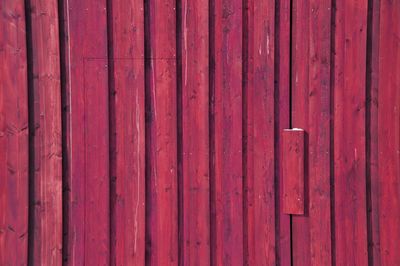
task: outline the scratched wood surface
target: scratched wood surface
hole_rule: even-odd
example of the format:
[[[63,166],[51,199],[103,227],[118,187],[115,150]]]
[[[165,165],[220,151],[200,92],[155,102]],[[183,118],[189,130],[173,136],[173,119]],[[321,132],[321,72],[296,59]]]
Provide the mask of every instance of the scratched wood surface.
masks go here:
[[[1,60],[0,69],[0,265],[21,265],[26,264],[28,257],[28,192],[29,167],[28,114],[28,85],[27,72],[26,25],[24,11],[24,1],[7,0],[0,3],[0,56]]]
[[[331,190],[331,127],[330,123],[331,95],[330,77],[331,71],[331,13],[332,7],[330,2],[318,0],[306,1],[299,1],[295,0],[293,12],[292,53],[293,58],[292,85],[292,128],[303,128],[306,132],[306,146],[305,209],[305,216],[292,216],[293,265],[332,265],[332,250],[331,235],[332,231],[331,224],[331,207],[332,203]]]
[[[345,265],[400,266],[399,248],[400,244],[400,71],[400,5],[398,1],[384,0],[325,1],[321,0],[112,0],[2,0],[0,4],[0,265]],[[294,128],[304,129],[304,152],[288,154],[287,140],[281,133]],[[288,199],[295,200],[302,195],[305,201],[288,211]],[[304,171],[294,165],[304,157]],[[288,189],[303,186],[301,195]]]
[[[212,18],[213,22],[213,45],[211,53],[215,64],[213,76],[213,90],[212,95],[213,99],[212,122],[213,145],[212,154],[212,177],[213,209],[211,225],[214,229],[211,247],[213,251],[213,265],[242,265],[244,260],[243,251],[243,193],[242,136],[243,131],[242,124],[242,22],[243,4],[241,0],[223,0],[214,2]]]
[[[180,132],[181,136],[180,165],[181,169],[179,182],[180,190],[180,238],[180,260],[183,265],[211,265],[210,248],[210,190],[209,147],[209,117],[208,113],[209,107],[209,41],[208,0],[193,1],[189,0],[183,0],[180,9],[180,41],[179,45],[181,75],[179,83],[181,97],[179,105]]]
[[[275,49],[275,8],[274,1],[262,0],[264,1],[248,1],[247,29],[248,33],[243,43],[247,50],[247,70],[247,81],[245,89],[244,118],[246,122],[243,132],[247,132],[247,139],[245,156],[247,156],[247,161],[244,165],[245,181],[248,185],[247,190],[251,189],[251,195],[249,192],[244,205],[244,209],[246,218],[244,228],[247,228],[245,243],[245,261],[252,265],[276,265],[276,252],[275,211],[276,206],[275,201],[275,144],[274,137],[275,117],[274,85],[275,71],[274,67]]]
[[[335,238],[336,248],[335,255],[337,264],[368,265],[367,236],[366,185],[366,128],[365,124],[366,120],[365,112],[366,96],[365,84],[366,80],[366,53],[367,15],[368,1],[364,0],[351,2],[345,1],[336,1],[335,32],[335,46],[333,87],[334,93],[333,113],[334,117],[333,125],[334,143],[334,188]],[[351,239],[357,239],[354,243]]]
[[[146,145],[147,156],[146,175],[147,182],[146,193],[146,203],[148,207],[146,211],[146,249],[147,253],[146,262],[150,265],[176,265],[178,261],[178,205],[177,152],[177,84],[176,49],[176,0],[153,0],[147,2],[147,23],[146,34],[148,38],[147,49],[146,81],[148,86],[146,88],[146,120],[146,128],[147,132]]]
[[[144,44],[144,14],[143,1],[128,1],[109,1],[108,24],[110,81],[109,85],[110,105],[110,146],[111,152],[110,165],[111,191],[110,195],[111,205],[111,261],[111,265],[142,265],[145,261],[145,122],[144,95],[145,91]]]
[[[30,23],[30,32],[27,40],[32,44],[28,47],[30,56],[29,62],[31,69],[29,78],[30,86],[29,100],[30,130],[30,168],[31,215],[30,231],[33,235],[29,238],[31,247],[29,256],[35,265],[53,265],[60,264],[62,260],[62,134],[61,109],[60,53],[57,1],[39,1],[33,0],[27,2],[27,19]]]
[[[107,22],[106,1],[75,1],[65,0],[63,8],[64,24],[62,44],[65,52],[62,62],[65,66],[65,81],[63,86],[66,96],[63,100],[66,109],[66,118],[68,122],[68,126],[64,136],[67,146],[64,153],[64,167],[68,169],[64,176],[64,201],[67,208],[64,212],[66,216],[64,228],[65,241],[63,249],[64,259],[67,264],[93,264],[106,265],[109,261],[110,232],[109,187],[110,183],[109,170],[108,76],[107,43]]]
[[[380,259],[381,265],[395,265],[400,263],[400,255],[397,248],[400,244],[400,216],[398,215],[400,211],[400,167],[399,153],[400,137],[400,74],[399,70],[400,66],[400,26],[398,22],[400,18],[400,2],[394,1],[382,0],[380,8],[380,14],[379,55],[379,80],[378,103],[378,137],[379,199],[379,215]]]

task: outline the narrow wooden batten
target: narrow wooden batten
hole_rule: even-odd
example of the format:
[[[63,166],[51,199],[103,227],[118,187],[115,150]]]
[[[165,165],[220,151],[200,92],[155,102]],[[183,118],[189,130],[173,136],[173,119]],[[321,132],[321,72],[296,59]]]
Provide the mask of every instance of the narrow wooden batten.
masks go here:
[[[304,214],[304,184],[305,160],[304,162],[305,154],[305,133],[303,129],[295,128],[291,129],[284,129],[282,135],[283,147],[282,151],[283,183],[283,212],[287,214],[302,215]]]

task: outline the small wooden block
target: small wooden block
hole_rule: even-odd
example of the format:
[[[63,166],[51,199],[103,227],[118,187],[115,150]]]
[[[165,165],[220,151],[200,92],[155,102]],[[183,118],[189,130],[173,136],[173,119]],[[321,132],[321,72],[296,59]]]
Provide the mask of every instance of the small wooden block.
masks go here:
[[[283,183],[283,212],[287,214],[304,215],[304,172],[305,168],[304,157],[305,156],[304,147],[305,140],[304,139],[305,133],[303,129],[284,129],[282,137],[282,153]]]

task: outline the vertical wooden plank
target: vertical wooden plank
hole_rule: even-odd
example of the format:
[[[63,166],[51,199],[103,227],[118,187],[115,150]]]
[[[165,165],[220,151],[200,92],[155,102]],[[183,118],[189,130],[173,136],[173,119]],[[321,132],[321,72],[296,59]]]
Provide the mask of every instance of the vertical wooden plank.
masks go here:
[[[252,139],[247,144],[247,152],[252,154],[246,166],[247,179],[251,179],[252,189],[251,209],[247,214],[247,223],[250,229],[247,242],[248,261],[257,265],[276,265],[275,236],[275,145],[274,139],[275,135],[275,102],[275,86],[274,82],[275,54],[275,2],[267,0],[261,1],[249,1],[248,26],[245,30],[251,31],[248,35],[248,71],[252,71],[251,78],[246,87],[247,113],[248,129],[248,135]]]
[[[0,103],[0,265],[27,265],[28,223],[28,105],[27,72],[25,17],[24,10],[24,1],[6,0],[0,3]]]
[[[84,100],[83,102],[85,110],[84,137],[85,149],[85,169],[84,173],[85,181],[85,201],[84,205],[85,217],[85,239],[85,264],[109,265],[109,193],[108,144],[109,140],[108,135],[108,111],[107,70],[106,65],[108,61],[101,59],[89,59],[84,62],[85,73],[84,71]]]
[[[292,110],[291,108],[292,127],[304,128],[306,135],[305,145],[308,145],[309,123],[309,76],[309,44],[310,40],[309,35],[310,28],[309,23],[310,10],[309,1],[293,0],[292,21],[292,41],[291,46],[292,52],[292,70],[291,77],[292,95],[291,100]],[[309,188],[309,180],[314,177],[310,176],[308,154],[309,150],[307,149],[307,155],[305,165],[305,216],[292,216],[292,246],[293,266],[311,265],[311,261],[310,222],[309,201],[310,197]]]
[[[288,214],[300,215],[304,215],[304,157],[305,153],[304,138],[304,131],[300,129],[285,129],[282,134],[282,148],[283,188],[283,211]]]
[[[209,187],[209,75],[209,52],[208,21],[209,17],[208,0],[183,0],[181,9],[182,57],[182,155],[182,181],[183,195],[182,212],[183,216],[182,243],[183,265],[210,265],[210,205],[209,198],[210,194]]]
[[[178,209],[177,172],[177,110],[176,33],[176,0],[152,0],[147,2],[148,19],[147,24],[148,63],[146,77],[148,86],[146,86],[148,103],[147,108],[147,159],[147,180],[148,184],[147,189],[148,206],[146,215],[147,221],[146,231],[148,240],[146,250],[147,254],[146,261],[149,265],[177,265],[178,261]]]
[[[378,113],[378,147],[379,153],[378,157],[379,177],[379,214],[380,236],[381,258],[381,265],[400,265],[400,254],[398,250],[400,243],[400,162],[399,158],[400,138],[400,76],[399,72],[400,64],[400,2],[396,1],[382,0],[380,8],[380,31],[379,80]]]
[[[254,39],[253,48],[254,64],[253,68],[254,74],[253,102],[251,105],[253,109],[253,152],[254,172],[253,176],[254,180],[254,210],[255,214],[254,218],[255,226],[255,265],[272,265],[276,264],[275,251],[276,246],[275,237],[275,147],[274,143],[275,131],[275,106],[274,102],[275,90],[275,73],[274,69],[275,65],[275,48],[274,44],[275,40],[275,1],[271,0],[263,0],[261,1],[254,1]]]
[[[255,259],[256,246],[255,239],[255,224],[254,219],[255,215],[254,200],[254,149],[254,144],[253,128],[254,120],[253,109],[254,77],[254,0],[248,0],[244,2],[243,23],[243,97],[243,163],[243,169],[244,173],[243,188],[244,195],[243,196],[243,216],[244,230],[243,234],[244,240],[244,265],[255,265]]]
[[[294,33],[293,52],[292,95],[293,111],[292,115],[293,127],[303,128],[306,132],[306,143],[308,150],[306,177],[306,212],[305,216],[293,216],[293,265],[332,265],[331,228],[330,163],[331,158],[330,145],[330,79],[331,6],[330,2],[319,0],[313,0],[309,2],[295,0],[294,5]]]
[[[330,125],[331,97],[330,77],[331,71],[331,17],[332,9],[331,2],[322,0],[312,0],[310,3],[310,35],[309,62],[310,67],[309,76],[309,131],[308,135],[309,161],[309,201],[311,257],[311,265],[331,265],[333,256],[331,238],[331,202],[330,185],[331,171],[330,167],[331,157],[330,143],[331,139]]]
[[[107,18],[106,1],[89,0],[85,1],[78,1],[64,0],[65,34],[66,90],[68,109],[68,131],[66,135],[68,142],[66,164],[67,173],[66,177],[67,189],[67,223],[65,260],[67,264],[89,264],[104,265],[109,263],[109,169],[108,95],[107,44]]]
[[[110,1],[109,10],[110,35],[109,35],[111,78],[110,123],[112,130],[110,147],[112,156],[111,171],[113,183],[111,198],[112,206],[111,221],[111,265],[143,265],[145,261],[145,160],[144,82],[144,12],[143,1],[121,0],[123,1]]]
[[[31,39],[32,71],[33,81],[32,85],[33,107],[30,111],[33,116],[33,123],[31,127],[33,136],[33,151],[32,158],[34,170],[32,203],[31,202],[33,231],[30,239],[31,259],[34,265],[59,265],[62,261],[62,175],[61,118],[61,96],[60,73],[60,55],[58,23],[58,10],[57,1],[46,1],[30,0],[28,10],[30,11]]]
[[[367,196],[368,220],[369,224],[368,233],[368,247],[369,263],[375,266],[381,266],[381,256],[379,226],[379,184],[378,161],[378,98],[379,76],[379,35],[380,25],[379,21],[380,15],[380,0],[369,0],[368,4],[369,12],[368,16],[367,49],[367,98],[367,107],[366,111],[367,125],[367,133],[366,131],[367,143],[366,153],[367,161]]]
[[[290,127],[290,93],[291,53],[291,7],[291,0],[278,0],[276,6],[277,13],[276,22],[277,27],[275,33],[276,39],[275,52],[275,65],[276,77],[278,88],[275,93],[275,139],[276,185],[276,209],[277,233],[276,231],[277,264],[283,266],[290,266],[292,254],[291,249],[291,233],[290,216],[283,213],[283,180],[282,161],[280,155],[282,145],[280,132],[284,129]]]
[[[336,1],[335,20],[334,87],[334,136],[334,185],[335,215],[334,219],[335,223],[335,260],[338,265],[348,264],[357,265],[368,265],[367,237],[366,184],[365,123],[365,115],[366,93],[365,87],[366,59],[367,5],[367,0],[351,1]]]
[[[242,0],[223,0],[215,2],[215,33],[215,51],[215,90],[214,115],[215,169],[214,183],[215,191],[215,242],[212,248],[216,251],[213,263],[220,265],[243,265],[243,240],[242,179],[242,62]]]

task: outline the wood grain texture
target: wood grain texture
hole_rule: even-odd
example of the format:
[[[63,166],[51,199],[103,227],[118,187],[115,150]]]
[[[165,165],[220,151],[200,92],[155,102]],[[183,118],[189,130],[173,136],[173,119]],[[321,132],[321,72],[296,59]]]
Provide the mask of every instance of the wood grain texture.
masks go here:
[[[366,85],[366,62],[367,0],[351,1],[336,1],[335,22],[334,91],[334,122],[333,131],[334,147],[334,162],[335,238],[335,260],[337,264],[368,265],[366,198],[366,151],[365,147],[366,141],[365,123]]]
[[[378,129],[379,139],[378,143],[379,191],[379,225],[380,233],[381,265],[395,265],[400,264],[400,255],[398,251],[400,244],[400,166],[399,156],[400,136],[400,76],[399,72],[400,64],[400,26],[398,22],[400,18],[400,2],[394,1],[382,0],[380,8],[380,22],[379,67],[378,118]]]
[[[66,214],[68,218],[66,232],[65,260],[67,265],[86,264],[107,265],[109,261],[110,230],[109,201],[109,160],[108,85],[107,32],[107,16],[106,1],[75,1],[65,0],[63,6],[65,23],[65,42],[66,82],[65,86],[66,90],[68,109],[66,138],[68,142],[66,163],[67,173],[65,177],[67,188]]]
[[[285,214],[302,215],[304,214],[304,184],[305,160],[304,162],[305,155],[304,138],[305,134],[303,130],[297,129],[285,129],[282,133],[282,151],[283,185],[283,205],[282,207]]]
[[[331,89],[330,85],[331,63],[330,65],[331,47],[331,13],[332,7],[330,2],[319,0],[310,1],[310,39],[309,62],[310,66],[309,79],[309,133],[308,138],[309,158],[309,213],[310,217],[311,265],[332,265],[331,221],[330,166],[331,156],[330,143],[331,139],[330,124],[330,111],[331,107],[330,96]]]
[[[251,78],[246,89],[247,106],[248,136],[252,139],[247,144],[247,154],[251,153],[251,157],[246,166],[247,176],[252,186],[250,201],[251,205],[246,222],[251,230],[248,236],[248,261],[256,265],[272,265],[276,263],[275,248],[276,243],[275,238],[275,144],[274,139],[275,131],[275,105],[274,101],[275,91],[274,79],[275,67],[275,8],[274,1],[249,1],[248,28],[242,30],[249,30],[248,39],[248,61]]]
[[[285,265],[400,265],[400,172],[400,74],[400,4],[394,0],[311,1],[291,0],[83,0],[2,0],[0,4],[0,265]],[[287,153],[286,142],[281,133],[286,128],[304,128],[304,202],[291,211],[285,205],[285,187],[285,172],[297,172]]]
[[[243,207],[244,226],[243,230],[244,246],[244,265],[254,265],[255,261],[255,244],[255,227],[254,218],[255,214],[254,201],[254,180],[253,176],[254,172],[254,132],[253,128],[254,122],[253,108],[254,78],[254,0],[248,0],[243,2],[244,6],[243,19],[243,101],[243,161],[243,193],[244,191],[243,200]]]
[[[147,135],[147,174],[146,178],[148,183],[146,191],[147,195],[146,224],[146,263],[150,265],[178,265],[178,208],[177,155],[177,88],[176,43],[176,0],[153,0],[147,2],[148,22],[146,43],[148,51],[146,79],[147,117],[146,125]]]
[[[283,177],[281,153],[282,140],[280,132],[284,129],[290,127],[291,107],[290,91],[291,61],[291,21],[291,0],[281,0],[275,3],[277,12],[276,18],[275,47],[275,74],[278,87],[275,93],[275,145],[276,189],[275,193],[276,203],[276,224],[277,228],[276,237],[276,247],[277,261],[278,265],[285,266],[291,265],[292,256],[291,247],[291,226],[290,215],[284,214],[282,209],[283,203]]]
[[[309,129],[309,102],[310,100],[308,96],[309,92],[309,46],[310,38],[308,37],[310,33],[309,22],[306,18],[309,18],[310,8],[308,1],[294,0],[292,5],[292,35],[291,50],[292,54],[291,93],[291,115],[292,127],[303,128],[307,133]],[[308,202],[305,206],[305,216],[296,216],[292,217],[292,253],[293,265],[298,266],[302,266],[311,265],[311,252],[309,202],[310,204],[309,181],[312,178],[309,171],[310,165],[308,159],[308,149],[306,149],[307,156],[305,164],[305,202]],[[307,137],[305,142],[308,147],[309,143]]]
[[[58,10],[57,1],[44,1],[30,0],[28,4],[30,23],[31,48],[32,76],[33,80],[30,94],[33,99],[29,100],[34,103],[30,110],[33,119],[31,127],[33,136],[33,153],[30,154],[34,173],[32,181],[33,191],[31,206],[33,217],[33,224],[30,241],[31,259],[33,264],[40,265],[59,265],[62,261],[62,155],[61,136],[62,132],[61,123],[61,95],[60,72],[60,54],[58,22]]]
[[[24,7],[24,1],[7,0],[0,2],[0,121],[0,265],[26,265],[28,254],[28,149],[28,101],[26,35]]]
[[[215,205],[215,231],[214,242],[211,247],[215,252],[213,264],[222,265],[243,265],[243,185],[242,178],[243,174],[242,167],[242,10],[242,1],[236,0],[223,0],[214,2],[214,36],[215,46],[213,52],[215,56],[214,91],[214,147],[214,163],[215,173],[213,182]]]
[[[379,229],[379,180],[378,157],[378,142],[379,138],[378,129],[378,99],[379,77],[379,56],[380,6],[380,0],[373,0],[368,3],[369,12],[368,16],[367,49],[367,98],[366,120],[367,124],[367,129],[366,133],[367,141],[366,149],[367,167],[367,197],[368,219],[369,224],[368,233],[368,247],[369,263],[375,266],[381,266],[381,260],[380,238]]]
[[[111,1],[109,7],[109,22],[110,64],[111,75],[110,86],[111,94],[110,103],[111,140],[110,147],[112,156],[111,161],[111,176],[112,180],[111,205],[111,265],[143,265],[145,261],[145,120],[144,97],[145,74],[144,39],[144,12],[143,1],[120,0],[122,1]]]
[[[84,99],[86,110],[85,109],[84,137],[84,142],[86,147],[85,154],[85,198],[84,208],[85,216],[85,264],[108,265],[109,260],[109,181],[108,156],[109,158],[108,145],[108,106],[107,75],[106,60],[88,59],[85,63],[85,80],[84,84],[85,92]]]
[[[209,186],[210,182],[209,177],[209,71],[209,37],[208,32],[209,26],[208,21],[209,17],[208,0],[183,0],[181,9],[182,61],[182,76],[181,80],[182,92],[182,189],[183,196],[182,209],[182,243],[181,252],[183,256],[182,265],[210,265],[210,203],[209,199],[210,193]]]
[[[293,265],[332,265],[331,225],[330,164],[331,157],[330,146],[331,135],[330,130],[330,88],[331,18],[331,3],[319,0],[313,0],[309,2],[295,0],[294,5],[293,31],[294,31],[292,51],[293,55],[292,92],[292,127],[303,128],[308,134],[306,140],[306,148],[308,145],[308,156],[306,164],[306,180],[305,184],[306,190],[306,217],[293,217],[292,237],[293,249]],[[305,20],[306,16],[310,20]]]

